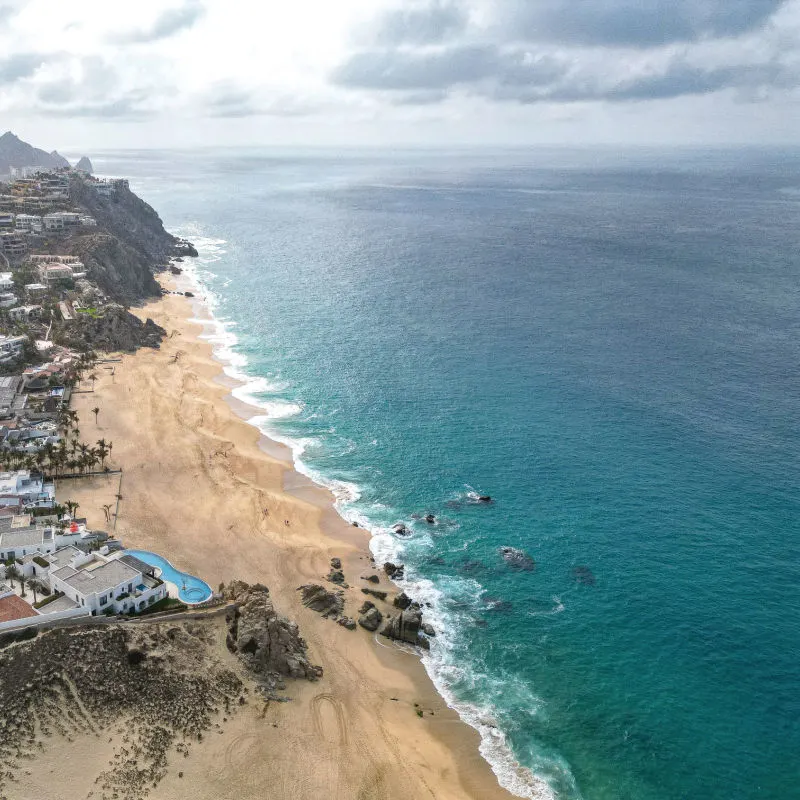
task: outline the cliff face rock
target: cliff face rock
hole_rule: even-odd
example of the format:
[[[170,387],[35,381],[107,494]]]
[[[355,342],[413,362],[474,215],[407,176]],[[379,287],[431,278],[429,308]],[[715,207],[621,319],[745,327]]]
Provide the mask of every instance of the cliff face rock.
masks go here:
[[[162,340],[166,335],[166,331],[148,318],[144,323],[128,311],[120,306],[107,306],[103,311],[103,316],[94,318],[88,315],[78,314],[76,320],[60,331],[54,337],[59,344],[77,348],[113,352],[121,351],[132,352],[141,347],[158,348]]]
[[[8,174],[11,167],[34,167],[57,168],[68,167],[69,163],[61,156],[57,152],[49,153],[34,147],[20,139],[10,131],[0,136],[0,174]]]
[[[86,156],[82,156],[76,165],[76,169],[89,174],[93,174],[93,166],[91,160]]]
[[[117,301],[129,304],[136,302],[146,297],[159,296],[160,287],[153,274],[151,259],[139,249],[133,248],[116,236],[104,233],[73,237],[66,244],[66,249],[70,254],[78,256],[86,267],[89,280],[95,282],[108,296]]]
[[[225,599],[236,601],[237,607],[226,616],[228,628],[226,643],[229,650],[237,655],[250,671],[256,675],[267,690],[282,688],[282,679],[286,677],[313,681],[322,676],[322,668],[308,662],[306,643],[300,636],[297,624],[277,614],[272,603],[267,587],[259,584],[250,585],[236,580],[224,590]]]
[[[161,219],[152,207],[127,188],[120,186],[109,196],[99,194],[90,182],[75,176],[70,184],[70,198],[73,204],[83,208],[96,220],[99,228],[115,237],[140,255],[152,269],[166,266],[170,257],[175,255],[179,240],[165,230]]]

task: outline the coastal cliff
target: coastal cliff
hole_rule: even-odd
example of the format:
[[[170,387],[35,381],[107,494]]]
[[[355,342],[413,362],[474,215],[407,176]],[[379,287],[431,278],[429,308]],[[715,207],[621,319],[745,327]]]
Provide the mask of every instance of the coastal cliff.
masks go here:
[[[154,276],[154,262],[139,249],[135,249],[117,236],[107,233],[95,233],[71,238],[67,244],[69,254],[78,256],[85,265],[89,279],[94,282],[111,298],[118,302],[132,304],[145,298],[157,296],[160,292],[160,287]]]

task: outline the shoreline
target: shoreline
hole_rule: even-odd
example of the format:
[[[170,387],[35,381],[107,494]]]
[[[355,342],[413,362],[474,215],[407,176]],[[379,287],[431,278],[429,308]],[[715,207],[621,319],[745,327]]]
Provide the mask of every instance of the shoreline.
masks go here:
[[[214,584],[236,578],[268,584],[279,611],[296,620],[309,644],[310,657],[327,671],[318,685],[289,684],[286,694],[303,707],[286,715],[293,726],[319,728],[313,704],[329,693],[339,719],[345,711],[359,752],[372,751],[366,767],[380,765],[382,796],[508,798],[517,796],[503,789],[488,762],[480,754],[481,736],[442,699],[418,656],[373,636],[377,648],[361,628],[352,633],[301,606],[296,587],[305,582],[322,582],[331,557],[341,557],[348,582],[346,613],[355,617],[355,603],[363,601],[358,577],[365,572],[377,572],[383,590],[397,591],[378,568],[370,568],[369,531],[349,525],[335,510],[333,493],[295,470],[290,448],[272,440],[247,419],[248,410],[260,411],[231,395],[235,387],[203,331],[216,321],[200,318],[201,300],[168,295],[133,312],[142,317],[150,316],[170,332],[161,349],[125,355],[114,371],[102,370],[96,397],[78,395],[75,409],[84,414],[99,398],[102,411],[96,423],[99,433],[115,442],[113,459],[125,469],[117,532],[127,546],[157,551],[174,564]],[[90,521],[101,522],[96,511],[112,490],[99,480],[68,488]],[[365,778],[351,775],[341,797],[357,796]],[[152,483],[173,472],[174,485],[155,489]],[[177,465],[158,458],[162,447],[174,452]],[[132,403],[116,402],[137,393]],[[282,743],[269,741],[270,753]],[[192,791],[203,797],[202,785]]]
[[[169,276],[170,290],[191,291],[194,297],[186,298],[194,315],[187,321],[197,323],[201,328],[200,338],[209,344],[212,358],[221,370],[215,381],[227,390],[224,400],[234,414],[259,434],[258,447],[268,456],[285,464],[284,490],[299,499],[314,503],[323,510],[322,530],[334,538],[363,549],[366,556],[374,561],[375,568],[381,578],[381,589],[385,589],[384,582],[395,592],[406,591],[414,595],[414,583],[406,579],[398,581],[384,575],[382,565],[386,559],[400,564],[403,557],[388,553],[378,558],[371,545],[379,540],[360,516],[356,524],[344,515],[339,503],[347,503],[333,489],[298,467],[298,454],[290,444],[275,437],[261,427],[260,420],[272,419],[266,407],[238,396],[235,391],[261,380],[240,371],[247,361],[238,361],[234,348],[238,342],[235,334],[228,331],[225,322],[216,318],[213,304],[208,297],[208,290],[197,274],[196,261],[182,263],[183,274]],[[377,633],[372,636],[378,646],[398,648],[419,662],[426,688],[429,682],[450,711],[456,714],[460,723],[477,735],[479,755],[493,774],[503,796],[541,800],[555,800],[555,795],[548,784],[517,761],[502,733],[495,725],[492,716],[457,701],[446,686],[437,681],[436,666],[427,652],[411,650],[410,646],[382,640]]]

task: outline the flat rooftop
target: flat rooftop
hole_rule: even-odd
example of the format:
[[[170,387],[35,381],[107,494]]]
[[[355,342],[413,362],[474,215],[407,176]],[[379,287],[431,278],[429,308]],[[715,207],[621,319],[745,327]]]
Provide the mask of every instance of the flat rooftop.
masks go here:
[[[0,599],[0,623],[37,616],[33,607],[16,595],[11,595]]]
[[[101,564],[92,561],[89,569],[83,568],[76,570],[69,566],[62,567],[54,572],[52,574],[83,594],[101,593],[114,588],[125,582],[132,582],[138,579],[140,573],[132,567],[117,560],[113,560],[107,563]]]

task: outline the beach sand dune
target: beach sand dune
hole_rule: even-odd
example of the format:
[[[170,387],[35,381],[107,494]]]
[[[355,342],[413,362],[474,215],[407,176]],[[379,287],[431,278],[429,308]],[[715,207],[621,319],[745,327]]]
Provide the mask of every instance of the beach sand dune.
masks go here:
[[[58,488],[59,500],[75,499],[91,525],[117,533],[126,546],[156,551],[214,586],[236,579],[267,584],[278,610],[296,620],[308,642],[311,661],[324,667],[324,677],[316,683],[290,682],[285,693],[290,702],[247,707],[181,759],[180,768],[172,766],[150,797],[247,800],[254,798],[438,798],[509,798],[478,751],[479,736],[444,705],[417,658],[360,629],[350,632],[300,605],[297,587],[308,582],[324,583],[331,557],[341,557],[347,582],[345,613],[354,618],[363,599],[361,575],[372,574],[365,532],[347,525],[333,510],[330,495],[293,470],[287,453],[274,444],[264,448],[259,432],[236,414],[245,410],[227,400],[230,389],[197,323],[188,321],[193,312],[187,299],[172,295],[135,312],[152,318],[171,333],[159,351],[141,351],[116,363],[98,364],[96,393],[74,394],[83,439],[93,441],[102,437],[113,442],[111,466],[122,466],[122,476],[62,482]],[[84,787],[77,781],[49,797],[85,797]],[[107,524],[103,506],[116,504],[120,494],[117,523]],[[54,748],[53,752],[67,760],[69,749]],[[382,589],[395,590],[381,577]],[[96,422],[90,409],[100,407]]]

